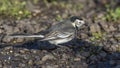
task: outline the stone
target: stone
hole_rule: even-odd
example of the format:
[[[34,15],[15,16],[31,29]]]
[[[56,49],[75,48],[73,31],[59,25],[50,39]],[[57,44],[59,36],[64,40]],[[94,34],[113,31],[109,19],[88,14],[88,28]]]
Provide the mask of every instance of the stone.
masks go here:
[[[44,62],[48,60],[49,58],[49,60],[54,59],[56,58],[52,55],[46,55],[42,57],[42,61]]]
[[[13,38],[7,37],[7,36],[3,38],[2,41],[7,43],[11,41]]]
[[[85,57],[86,57],[90,56],[90,52],[82,52],[81,55]]]
[[[90,26],[90,31],[93,33],[97,32],[100,33],[101,31],[100,26],[98,24],[94,24]]]
[[[29,60],[28,63],[30,65],[32,65],[33,64],[33,60]]]
[[[120,31],[120,23],[118,26],[118,30]]]
[[[118,66],[115,66],[115,68],[120,68],[120,65],[116,65]]]
[[[24,38],[17,38],[16,42],[24,42]]]
[[[12,26],[4,25],[3,24],[3,29],[4,27],[5,31],[8,35],[13,33],[13,27]]]
[[[118,34],[114,34],[114,36],[116,39],[120,38],[120,33],[116,33]]]
[[[109,28],[110,31],[112,32],[116,30],[116,28],[112,25],[110,25]]]
[[[117,42],[114,38],[110,38],[109,41],[113,44],[117,43]]]
[[[16,33],[20,31],[18,27],[14,27],[14,33]]]
[[[101,53],[99,54],[102,58],[106,57],[107,53],[103,52],[99,52]]]
[[[0,29],[0,34],[4,32],[4,30],[2,29]]]
[[[112,52],[113,50],[113,52],[116,51],[117,51],[117,46],[116,48],[113,44],[110,48]]]
[[[108,26],[109,27],[107,23],[103,22],[100,22],[99,24],[102,29],[107,32],[109,32]]]
[[[78,58],[75,58],[74,61],[80,61],[82,59]]]
[[[109,62],[111,65],[115,65],[116,62],[114,60],[110,60]]]
[[[84,33],[80,33],[81,38],[84,39],[88,38],[88,35]]]
[[[95,55],[91,55],[90,57],[91,61],[97,61],[98,60],[96,56]]]

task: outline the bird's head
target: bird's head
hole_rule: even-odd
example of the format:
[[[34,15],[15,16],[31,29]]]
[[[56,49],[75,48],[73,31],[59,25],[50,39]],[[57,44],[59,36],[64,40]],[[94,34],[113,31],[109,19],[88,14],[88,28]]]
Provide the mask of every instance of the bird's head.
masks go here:
[[[81,26],[85,24],[85,21],[83,19],[76,16],[74,16],[70,18],[71,21],[73,26],[78,29],[80,29]]]

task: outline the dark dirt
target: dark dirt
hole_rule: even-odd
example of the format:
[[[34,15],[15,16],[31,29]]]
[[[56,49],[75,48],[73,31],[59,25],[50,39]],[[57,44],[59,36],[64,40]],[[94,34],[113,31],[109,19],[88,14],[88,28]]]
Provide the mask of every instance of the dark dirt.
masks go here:
[[[101,19],[105,15],[106,11],[105,8],[105,4],[109,4],[113,8],[117,6],[119,6],[119,0],[115,0],[113,4],[112,2],[113,0],[110,1],[106,0],[74,0],[76,1],[66,0],[65,2],[66,4],[70,3],[72,5],[79,4],[79,3],[83,5],[84,6],[80,10],[76,10],[58,6],[59,5],[51,5],[51,0],[47,0],[50,2],[47,7],[42,1],[38,4],[33,7],[39,6],[39,11],[38,13],[34,11],[33,12],[35,16],[33,18],[29,19],[17,20],[6,18],[1,16],[0,23],[0,67],[3,68],[120,68],[120,19],[116,22],[110,21],[108,21]],[[79,32],[78,35],[78,39],[74,42],[71,41],[69,44],[63,44],[66,46],[70,46],[69,50],[64,49],[60,48],[56,48],[54,45],[50,44],[47,42],[41,42],[40,43],[39,38],[11,38],[7,37],[8,35],[15,34],[36,34],[40,33],[48,28],[52,25],[58,21],[56,19],[57,15],[59,15],[64,19],[74,15],[80,16],[84,18],[87,24],[86,27],[82,28]],[[92,34],[95,33],[102,33],[102,37],[100,34],[100,37],[98,36]],[[36,10],[36,8],[30,8],[28,7],[29,10]],[[63,0],[56,2],[58,3],[62,1],[64,2]]]

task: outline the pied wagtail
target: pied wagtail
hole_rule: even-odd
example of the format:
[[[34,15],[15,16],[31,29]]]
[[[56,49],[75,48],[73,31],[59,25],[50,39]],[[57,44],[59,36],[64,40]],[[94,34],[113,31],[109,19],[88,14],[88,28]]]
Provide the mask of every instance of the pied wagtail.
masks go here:
[[[75,38],[76,34],[76,33],[80,28],[81,26],[85,24],[85,22],[80,18],[76,16],[72,16],[74,17],[70,17],[70,18],[60,22],[54,25],[46,31],[48,31],[48,33],[44,35],[26,35],[28,36],[24,35],[12,35],[9,37],[18,38],[18,37],[20,38],[23,37],[21,38],[28,37],[40,37],[41,39],[41,41],[48,41],[49,43],[57,45],[65,43],[70,41]]]

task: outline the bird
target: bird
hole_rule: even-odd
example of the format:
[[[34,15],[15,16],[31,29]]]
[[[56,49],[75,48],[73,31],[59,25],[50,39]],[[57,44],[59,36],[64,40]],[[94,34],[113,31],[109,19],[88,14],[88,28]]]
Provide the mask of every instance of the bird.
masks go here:
[[[75,37],[76,39],[77,32],[82,26],[83,25],[85,24],[85,21],[81,18],[77,16],[73,16],[69,18],[59,22],[59,23],[56,24],[52,26],[47,30],[45,31],[48,32],[44,35],[39,35],[41,34],[37,35],[11,35],[10,37],[16,38],[20,38],[23,37],[21,38],[32,37],[36,37],[41,38],[40,41],[47,41],[52,44],[59,46],[61,44],[66,43],[74,39]]]

